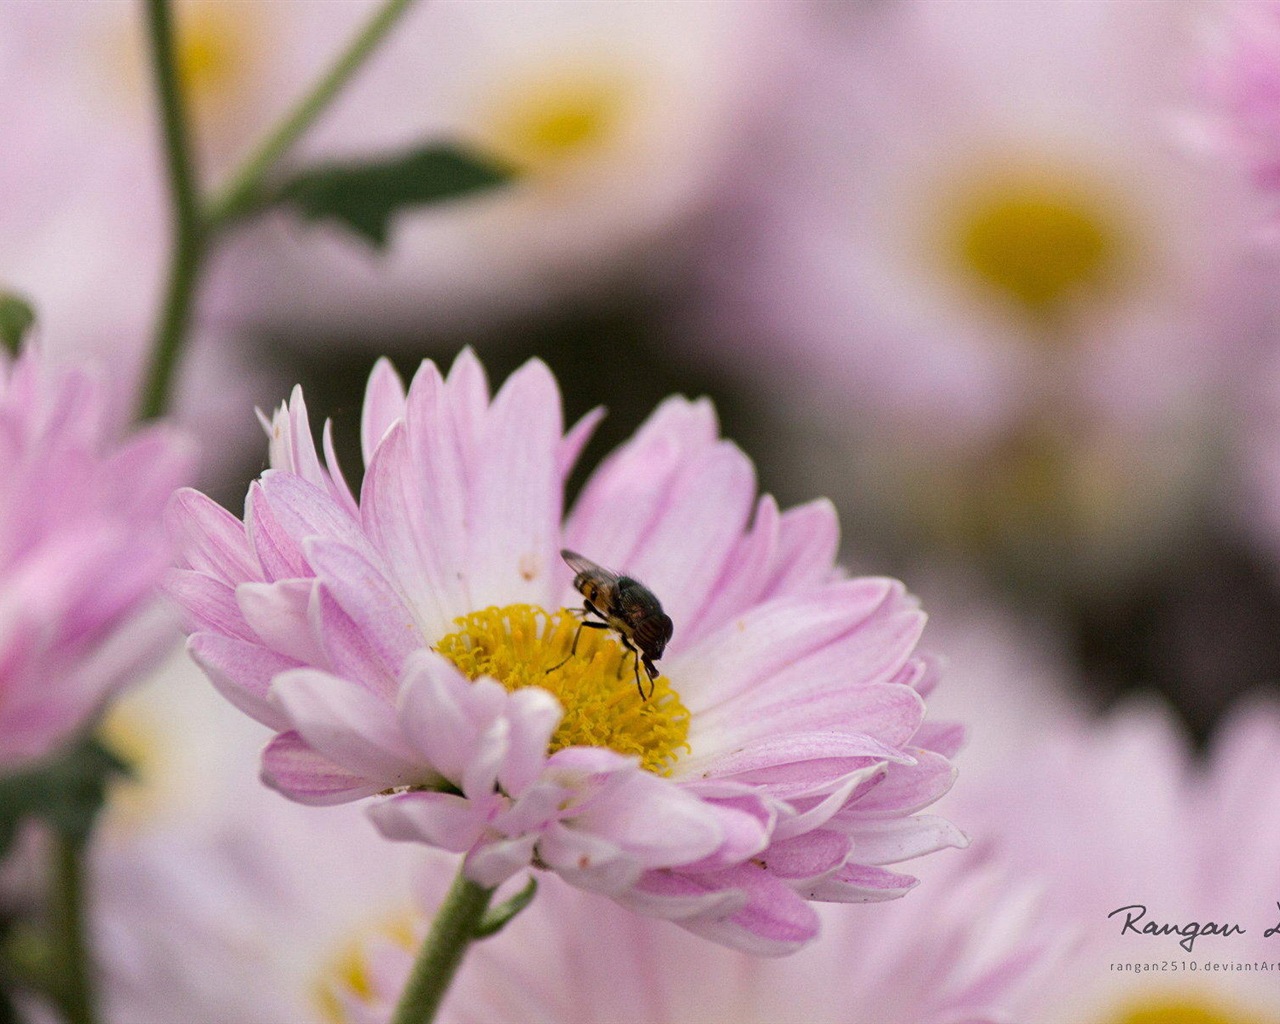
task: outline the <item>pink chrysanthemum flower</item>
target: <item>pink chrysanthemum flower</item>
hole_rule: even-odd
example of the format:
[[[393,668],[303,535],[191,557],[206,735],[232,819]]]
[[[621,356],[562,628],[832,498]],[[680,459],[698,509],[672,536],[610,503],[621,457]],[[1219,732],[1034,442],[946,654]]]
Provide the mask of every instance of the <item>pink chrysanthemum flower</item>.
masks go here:
[[[150,427],[121,442],[108,434],[104,391],[83,373],[51,369],[33,346],[13,360],[0,351],[0,543],[0,771],[49,754],[88,724],[110,695],[132,679],[175,639],[157,587],[172,557],[162,524],[165,502],[187,476],[191,460],[186,446],[165,427]]]
[[[189,615],[191,653],[229,700],[278,732],[262,757],[265,782],[301,803],[332,804],[382,794],[370,812],[385,835],[465,853],[468,878],[491,887],[531,864],[724,943],[767,955],[792,951],[816,934],[819,920],[807,901],[872,901],[902,896],[916,881],[885,866],[965,840],[947,821],[916,814],[950,787],[957,729],[922,725],[931,667],[914,653],[924,616],[898,582],[843,578],[833,565],[838,529],[831,505],[819,501],[781,514],[770,496],[757,499],[753,467],[741,450],[720,439],[710,404],[671,398],[589,479],[567,519],[562,510],[564,481],[598,417],[593,413],[565,433],[555,378],[538,360],[516,372],[492,399],[480,362],[466,351],[444,380],[433,363],[423,362],[408,392],[385,360],[371,374],[361,426],[366,469],[358,501],[335,463],[328,424],[320,461],[300,391],[270,421],[272,467],[249,490],[243,524],[197,491],[181,492],[171,512],[187,553],[171,589]],[[559,553],[563,546],[644,580],[675,623],[651,697],[638,694],[630,658],[612,631],[584,630],[571,658],[582,600]]]

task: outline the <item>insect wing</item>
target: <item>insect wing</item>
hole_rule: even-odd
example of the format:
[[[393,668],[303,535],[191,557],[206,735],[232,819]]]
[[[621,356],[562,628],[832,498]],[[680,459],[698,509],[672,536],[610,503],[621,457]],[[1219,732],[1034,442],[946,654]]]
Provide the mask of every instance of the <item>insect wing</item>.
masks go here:
[[[575,586],[577,586],[577,580],[583,578],[590,579],[596,582],[598,586],[612,588],[616,586],[620,578],[618,574],[598,564],[571,550],[565,549],[561,551],[562,559],[575,571]]]

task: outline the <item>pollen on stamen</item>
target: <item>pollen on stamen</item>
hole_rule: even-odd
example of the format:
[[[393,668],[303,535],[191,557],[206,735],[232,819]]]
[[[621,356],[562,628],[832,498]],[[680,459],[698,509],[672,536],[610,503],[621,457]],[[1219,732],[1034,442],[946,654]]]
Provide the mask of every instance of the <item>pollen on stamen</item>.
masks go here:
[[[596,746],[639,757],[644,768],[660,775],[669,775],[681,752],[690,750],[687,741],[690,714],[667,678],[659,675],[647,700],[637,692],[633,656],[609,630],[583,629],[574,656],[568,657],[581,620],[567,608],[551,613],[529,604],[486,608],[455,620],[459,630],[444,637],[434,647],[471,679],[489,675],[510,690],[537,685],[551,692],[565,709],[564,717],[551,740],[550,752],[572,746]],[[647,689],[649,681],[641,667],[639,676]]]

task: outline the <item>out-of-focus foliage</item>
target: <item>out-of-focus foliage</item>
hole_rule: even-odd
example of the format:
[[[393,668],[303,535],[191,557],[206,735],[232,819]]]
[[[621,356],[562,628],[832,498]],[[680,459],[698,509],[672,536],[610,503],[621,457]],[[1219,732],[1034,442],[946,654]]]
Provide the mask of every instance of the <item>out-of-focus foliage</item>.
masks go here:
[[[294,206],[308,220],[332,219],[341,223],[377,248],[386,246],[391,219],[399,212],[441,203],[504,184],[512,175],[493,161],[441,142],[387,158],[322,164],[305,169],[283,182],[267,202]]]

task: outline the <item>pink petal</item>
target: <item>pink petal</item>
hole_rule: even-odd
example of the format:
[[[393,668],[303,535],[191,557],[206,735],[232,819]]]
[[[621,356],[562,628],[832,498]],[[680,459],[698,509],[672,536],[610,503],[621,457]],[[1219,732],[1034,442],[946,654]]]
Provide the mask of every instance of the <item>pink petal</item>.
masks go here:
[[[461,779],[460,788],[467,797],[482,797],[495,791],[499,772],[509,751],[511,725],[506,717],[497,717],[474,738]]]
[[[247,539],[244,525],[229,512],[201,493],[188,487],[175,492],[165,513],[165,523],[180,548],[182,561],[188,568],[205,573],[232,586],[242,581],[263,579],[260,567]]]
[[[770,843],[770,830],[775,819],[774,812],[759,799],[736,799],[731,802],[721,801],[705,801],[708,812],[714,815],[722,835],[721,843],[713,854],[684,866],[682,870],[694,873],[720,870],[748,860],[767,848]]]
[[[726,918],[700,917],[679,921],[681,925],[695,934],[757,956],[778,956],[793,952],[817,936],[820,922],[814,909],[790,888],[753,865],[746,865],[714,875],[716,885],[742,889],[749,896],[746,906]]]
[[[504,792],[516,796],[526,791],[540,776],[545,766],[550,739],[563,716],[563,710],[558,701],[549,693],[539,688],[526,688],[511,694],[508,700],[508,713],[511,723],[510,747],[506,759],[499,772],[498,781]]]
[[[387,675],[398,678],[405,660],[412,652],[421,648],[425,641],[419,625],[380,567],[359,551],[345,544],[325,538],[314,538],[304,544],[305,554],[327,592],[360,632]]]
[[[433,781],[432,773],[423,766],[401,736],[392,707],[374,694],[346,680],[314,669],[300,668],[281,673],[272,683],[271,700],[283,711],[291,725],[313,749],[332,762],[375,783],[375,790]]]
[[[727,918],[747,904],[747,893],[733,888],[716,888],[708,884],[699,876],[690,876],[664,870],[647,872],[632,890],[618,897],[623,904],[647,915],[679,923],[696,918]]]
[[[117,448],[105,459],[102,469],[109,491],[103,496],[107,503],[128,515],[144,515],[150,518],[158,511],[164,510],[174,492],[190,475],[194,462],[194,447],[187,437],[166,424],[153,424],[122,440]]]
[[[333,763],[309,747],[298,733],[290,731],[279,734],[267,745],[262,756],[262,782],[297,802],[313,805],[332,805],[350,802],[376,793],[380,787],[365,776],[353,773]]]
[[[332,420],[325,419],[322,435],[323,448],[329,476],[329,489],[335,500],[352,519],[358,520],[359,514],[357,503],[338,461],[333,439]]]
[[[469,852],[464,864],[464,872],[467,878],[481,885],[492,888],[497,887],[518,872],[529,867],[533,857],[538,835],[523,835],[515,838],[481,843]]]
[[[779,540],[773,575],[762,594],[762,599],[802,592],[830,581],[839,544],[839,527],[837,514],[830,500],[820,499],[788,510],[782,515],[779,531]]]
[[[196,633],[189,638],[187,648],[194,661],[202,668],[217,690],[235,706],[258,721],[278,731],[287,729],[287,721],[280,711],[266,701],[272,679],[279,673],[299,666],[297,662],[254,643],[212,633]]]
[[[454,425],[459,444],[459,452],[465,464],[474,464],[482,454],[485,424],[490,402],[490,388],[485,370],[471,347],[467,346],[458,354],[450,368],[445,384],[451,420]]]
[[[539,858],[568,882],[578,887],[612,895],[622,893],[632,887],[639,878],[643,869],[639,861],[616,843],[587,831],[554,823],[544,831],[537,844]]]
[[[901,748],[914,735],[924,712],[923,702],[913,690],[882,684],[874,686],[848,686],[776,703],[737,701],[705,726],[695,718],[689,741],[700,756],[694,767],[715,764],[718,772],[753,770],[774,765],[831,757],[872,757],[899,762],[911,761]],[[739,705],[744,705],[738,717],[730,720],[728,711],[738,711]],[[759,705],[776,718],[762,717]],[[833,727],[844,722],[846,732]],[[792,747],[795,756],[786,757]]]
[[[822,902],[853,903],[881,902],[900,898],[918,884],[918,879],[911,876],[894,873],[881,868],[849,863],[827,879],[818,882],[805,885],[800,893],[807,899]]]
[[[554,459],[562,434],[560,396],[553,376],[543,362],[531,360],[509,378],[495,397],[486,419],[483,449],[488,453],[470,471],[469,545],[467,561],[472,606],[478,608],[515,603],[545,604],[551,589],[552,570],[559,566],[562,481]]]
[[[363,458],[366,466],[372,462],[376,448],[396,420],[403,418],[405,406],[405,392],[403,382],[391,362],[384,357],[378,360],[372,370],[366,389],[362,411],[361,428],[361,441]]]
[[[772,844],[761,861],[774,876],[785,879],[810,879],[832,872],[844,864],[852,845],[848,837],[832,831],[820,829]]]
[[[968,845],[968,837],[949,822],[932,814],[881,821],[859,822],[850,829],[854,842],[853,859],[864,865],[878,866],[896,863],[947,848],[962,848]],[[841,816],[837,815],[830,824],[834,826],[841,822]]]
[[[233,588],[222,580],[203,572],[192,570],[171,570],[165,580],[164,591],[181,607],[189,633],[207,629],[244,640],[255,640],[255,635],[246,622],[237,602]]]
[[[408,792],[376,803],[368,808],[368,814],[382,834],[389,839],[399,841],[422,842],[458,853],[467,851],[481,839],[491,807],[451,794],[435,792]]]
[[[297,547],[311,537],[327,538],[352,548],[371,560],[376,557],[357,520],[342,507],[326,489],[292,474],[268,471],[261,479],[262,493],[281,529],[285,531]]]
[[[720,847],[725,838],[718,815],[698,799],[671,782],[637,769],[614,784],[601,798],[592,801],[573,817],[574,827],[608,839],[622,848],[644,866],[651,869],[690,863],[708,856]],[[661,822],[661,829],[654,829],[655,822]]]
[[[725,561],[721,574],[704,605],[696,616],[681,625],[682,642],[686,649],[693,647],[705,636],[759,601],[775,556],[778,540],[779,514],[775,499],[767,495],[760,499],[750,531],[739,540]]]
[[[315,585],[311,579],[290,579],[269,583],[243,583],[236,588],[235,599],[243,619],[263,646],[303,664],[321,665],[325,663],[323,652],[308,617],[308,609]]]
[[[285,442],[282,461],[278,461],[273,455],[271,462],[272,467],[286,469],[318,488],[327,490],[328,480],[318,456],[301,387],[295,384],[285,409],[288,428],[283,438],[277,438],[274,430],[272,436],[273,454],[278,440]]]
[[[681,649],[682,625],[693,620],[724,571],[726,560],[738,543],[755,499],[754,467],[739,449],[727,442],[702,443],[696,427],[694,437],[669,434],[640,443],[641,435],[598,470],[586,487],[565,532],[569,545],[595,561],[641,580],[654,590],[676,626],[672,651]]]
[[[597,406],[582,416],[566,433],[557,448],[556,457],[557,472],[562,480],[566,479],[569,475],[600,421],[604,418],[605,410],[603,406]]]
[[[687,452],[698,452],[715,443],[718,431],[714,411],[707,400],[692,403],[682,398],[670,398],[661,404],[627,443],[609,455],[589,478],[565,526],[566,545],[611,568],[631,571],[629,562],[665,499],[662,481],[677,472]]]
[[[889,600],[895,585],[888,579],[864,578],[833,583],[816,591],[777,599],[758,605],[716,631],[692,649],[664,664],[685,699],[696,712],[746,692],[763,683],[768,683],[784,669],[848,636],[866,622]]]
[[[433,641],[450,631],[454,617],[475,609],[469,606],[462,563],[465,553],[466,526],[462,469],[454,463],[448,438],[440,438],[423,453],[414,450],[407,424],[395,424],[382,440],[364,477],[361,499],[361,515],[365,530],[391,571],[429,639]],[[415,388],[425,369],[415,377]]]
[[[833,781],[829,778],[821,779],[819,793],[804,793],[786,794],[788,813],[781,815],[773,832],[774,841],[782,841],[820,827],[832,818],[848,801],[855,790],[882,781],[885,773],[885,764],[878,763],[857,770]]]
[[[946,757],[923,749],[915,749],[916,762],[915,766],[890,766],[880,784],[852,804],[849,810],[859,818],[894,817],[912,814],[933,803],[950,790],[958,772]]]
[[[710,752],[682,759],[678,766],[678,777],[700,776],[714,778],[757,772],[766,769],[817,761],[824,762],[847,761],[864,762],[868,759],[909,764],[913,760],[900,749],[889,746],[871,736],[856,732],[818,731],[778,735],[770,735],[768,730],[752,730],[760,735],[755,739],[735,743],[731,739],[725,742],[725,753]],[[864,767],[863,763],[852,763],[840,775]],[[828,769],[823,767],[824,777],[829,779]],[[857,718],[850,716],[850,721],[857,722]]]
[[[923,722],[912,740],[913,744],[922,748],[936,752],[945,757],[954,758],[964,746],[966,735],[965,727],[961,723],[947,722]]]
[[[309,609],[313,632],[320,638],[324,654],[324,661],[334,674],[357,681],[378,693],[390,704],[394,699],[397,689],[397,674],[386,662],[370,637],[345,613],[325,587],[318,587]]]
[[[433,651],[416,652],[407,662],[397,700],[397,716],[400,728],[408,743],[441,775],[456,785],[461,785],[463,775],[472,759],[478,739],[504,709],[508,693],[498,684],[486,678],[471,682],[450,662]]]
[[[263,493],[261,482],[254,482],[250,487],[246,500],[246,531],[255,556],[261,567],[260,576],[267,581],[308,577],[311,573],[296,540],[282,528]]]
[[[792,709],[806,718],[815,711],[814,702],[839,697],[838,691],[851,685],[869,690],[880,684],[888,684],[887,690],[904,692],[913,696],[920,707],[924,705],[916,691],[899,683],[890,683],[907,662],[919,639],[925,620],[923,613],[911,603],[892,599],[870,619],[860,624],[839,640],[813,652],[777,673],[766,687],[754,691],[743,704],[763,713],[785,714],[785,709]],[[906,735],[895,734],[890,742],[905,742],[918,727],[920,719],[916,717]],[[769,698],[779,694],[782,699],[775,701]],[[899,589],[894,597],[902,597]]]

